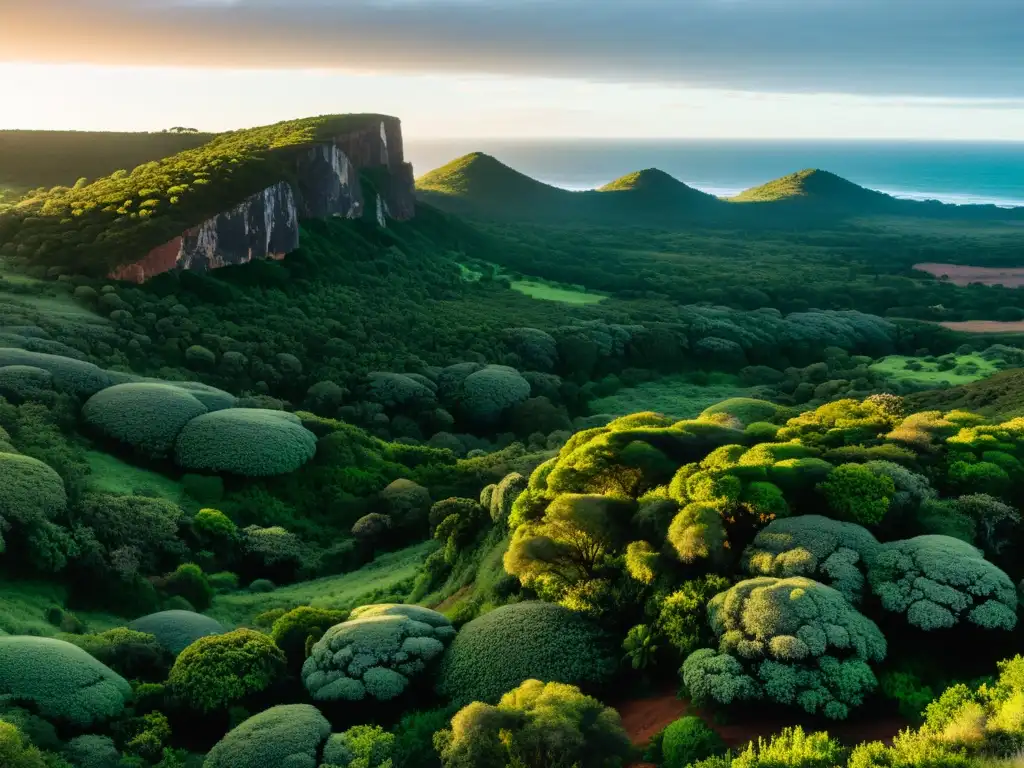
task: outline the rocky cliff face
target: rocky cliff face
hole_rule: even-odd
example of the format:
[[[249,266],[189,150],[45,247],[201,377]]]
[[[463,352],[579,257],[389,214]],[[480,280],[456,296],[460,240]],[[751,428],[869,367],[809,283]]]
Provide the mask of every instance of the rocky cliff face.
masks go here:
[[[366,205],[371,205],[379,226],[386,226],[386,219],[409,220],[415,213],[414,178],[411,164],[405,163],[400,123],[397,118],[386,118],[358,130],[299,150],[294,157],[294,182],[278,182],[151,251],[138,262],[121,267],[111,273],[111,278],[140,283],[164,272],[177,269],[201,271],[268,258],[279,259],[299,247],[299,219],[335,217],[360,218]],[[359,176],[361,170],[373,171],[378,193],[375,200],[364,201]]]

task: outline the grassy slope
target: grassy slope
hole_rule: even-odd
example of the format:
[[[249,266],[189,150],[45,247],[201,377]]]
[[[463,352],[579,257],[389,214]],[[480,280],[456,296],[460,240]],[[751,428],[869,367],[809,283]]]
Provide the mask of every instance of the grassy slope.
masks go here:
[[[141,164],[161,159],[180,152],[198,147],[214,138],[214,134],[204,133],[191,134],[57,131],[0,131],[0,189],[6,185],[26,191],[33,188],[73,184],[81,177],[94,179],[108,175],[119,169],[131,170]]]
[[[30,263],[62,266],[74,270],[101,272],[130,261],[194,225],[278,181],[288,178],[293,169],[295,149],[366,125],[382,116],[356,114],[320,116],[222,134],[205,144],[141,166],[128,173],[115,173],[77,188],[56,188],[41,194],[28,196],[0,217],[0,242],[7,241],[1,253],[21,257]]]
[[[371,602],[389,594],[396,589],[403,591],[404,584],[414,577],[420,564],[436,545],[432,542],[424,542],[399,551],[381,555],[358,571],[285,586],[268,593],[255,593],[241,592],[217,596],[207,614],[232,627],[250,624],[256,615],[274,608],[290,609],[300,605],[337,609],[348,609],[362,603]]]
[[[754,389],[740,386],[732,376],[720,375],[707,385],[694,384],[685,376],[670,376],[621,390],[613,395],[592,401],[590,407],[592,413],[618,416],[643,411],[654,411],[678,419],[695,418],[708,407],[722,400],[734,397],[758,397]]]
[[[14,581],[0,578],[0,634],[29,634],[43,636],[53,636],[61,630],[48,622],[45,617],[47,609],[53,606],[65,607],[66,593],[63,587],[54,583],[21,579]],[[111,628],[125,625],[126,620],[113,614],[82,611],[74,611],[75,615],[86,623],[90,631],[104,631]]]
[[[830,205],[865,206],[869,207],[882,204],[895,199],[887,195],[864,188],[827,171],[816,169],[805,169],[744,191],[728,201],[737,203],[808,202],[821,203]]]
[[[514,281],[510,284],[512,289],[535,299],[560,302],[565,304],[582,305],[595,304],[604,301],[607,297],[603,295],[582,291],[560,288],[541,281]]]
[[[87,451],[86,456],[91,472],[87,477],[87,486],[89,490],[116,494],[156,496],[178,504],[181,500],[183,490],[180,484],[161,474],[125,463],[113,455],[96,451]]]
[[[934,390],[912,394],[905,397],[908,410],[913,411],[937,409],[941,410],[964,409],[992,418],[1007,419],[1024,416],[1024,369],[1015,369],[997,373],[980,381],[951,388]]]

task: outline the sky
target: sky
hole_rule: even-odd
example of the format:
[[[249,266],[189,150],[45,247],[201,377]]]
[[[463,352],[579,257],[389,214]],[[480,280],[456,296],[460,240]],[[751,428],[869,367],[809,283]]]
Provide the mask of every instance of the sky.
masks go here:
[[[399,115],[409,139],[471,137],[960,139],[1024,141],[1024,0],[0,0],[0,128],[155,130],[178,125],[218,131],[314,114],[367,111]]]

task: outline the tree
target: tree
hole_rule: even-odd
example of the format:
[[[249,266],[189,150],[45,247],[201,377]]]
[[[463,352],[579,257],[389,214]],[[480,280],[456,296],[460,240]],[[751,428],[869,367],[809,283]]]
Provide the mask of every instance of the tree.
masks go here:
[[[616,711],[583,694],[574,686],[554,682],[546,683],[530,679],[505,694],[496,706],[475,702],[460,710],[452,719],[451,727],[438,733],[435,742],[445,768],[504,768],[509,764],[529,768],[547,768],[558,765],[574,765],[580,768],[620,768],[631,756],[631,745]]]
[[[925,631],[952,627],[963,620],[986,629],[1013,630],[1017,621],[1017,593],[1014,584],[1004,572],[984,559],[980,551],[970,544],[947,536],[925,535],[906,540],[886,543],[881,548],[869,572],[871,588],[885,610],[903,614],[911,625]]]
[[[843,464],[833,470],[822,484],[818,486],[829,506],[839,519],[845,520],[867,526],[876,525],[881,522],[889,508],[890,502],[895,492],[895,486],[891,477],[873,474],[869,469],[857,464]]]
[[[851,707],[859,706],[877,683],[869,663],[883,661],[887,642],[875,624],[852,608],[839,591],[800,576],[786,579],[761,577],[741,582],[711,599],[708,610],[710,624],[719,639],[718,651],[704,649],[693,652],[683,664],[683,681],[696,700],[715,700],[727,704],[737,699],[767,698],[834,719],[845,719]]]

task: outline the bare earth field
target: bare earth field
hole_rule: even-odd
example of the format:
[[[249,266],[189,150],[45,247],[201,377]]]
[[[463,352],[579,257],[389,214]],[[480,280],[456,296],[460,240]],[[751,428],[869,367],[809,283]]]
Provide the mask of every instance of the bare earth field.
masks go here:
[[[1024,321],[997,321],[978,320],[974,321],[950,321],[939,323],[944,327],[952,330],[973,333],[1017,333],[1024,332]]]
[[[962,286],[974,283],[980,283],[986,285],[1002,285],[1006,287],[1019,287],[1024,286],[1024,267],[991,268],[938,263],[919,263],[913,265],[913,269],[931,274],[938,278],[947,277],[950,282]]]

